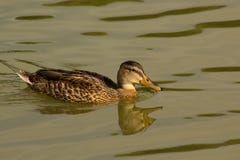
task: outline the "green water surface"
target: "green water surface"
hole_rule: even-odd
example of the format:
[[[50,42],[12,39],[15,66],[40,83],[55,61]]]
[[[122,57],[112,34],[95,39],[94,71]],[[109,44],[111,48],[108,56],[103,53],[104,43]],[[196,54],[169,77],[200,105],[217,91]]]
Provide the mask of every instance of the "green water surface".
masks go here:
[[[84,159],[88,160],[97,159],[109,160],[116,159],[155,159],[168,160],[172,159],[183,160],[236,160],[240,158],[240,129],[239,125],[240,117],[240,84],[240,17],[240,1],[236,0],[228,1],[181,1],[175,0],[166,1],[146,0],[49,0],[42,1],[12,0],[0,2],[1,9],[0,22],[0,114],[0,158],[6,160],[30,160],[55,159],[59,160],[74,159]],[[88,70],[102,74],[116,82],[119,65],[125,60],[135,60],[142,64],[145,72],[151,80],[162,88],[162,92],[156,92],[136,84],[138,97],[130,100],[98,105],[91,105],[62,102],[33,91],[12,72],[21,69],[30,72],[34,72],[39,69],[53,68],[71,70]]]

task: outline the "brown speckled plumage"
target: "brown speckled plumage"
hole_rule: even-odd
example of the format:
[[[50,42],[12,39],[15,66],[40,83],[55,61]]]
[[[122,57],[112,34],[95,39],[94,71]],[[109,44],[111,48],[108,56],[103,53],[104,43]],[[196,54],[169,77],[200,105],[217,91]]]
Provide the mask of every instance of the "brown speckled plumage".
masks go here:
[[[95,103],[104,103],[119,100],[119,93],[117,89],[117,85],[113,81],[108,78],[96,73],[85,71],[75,71],[53,70],[40,70],[35,73],[29,75],[29,80],[33,83],[29,85],[32,89],[37,91],[54,97],[59,99],[72,102]]]
[[[150,80],[145,74],[142,67],[139,63],[132,61],[123,62],[118,72],[118,85],[110,79],[104,76],[94,72],[85,71],[81,70],[70,71],[53,69],[41,69],[34,73],[29,73],[21,70],[18,74],[32,89],[36,91],[53,97],[58,99],[71,102],[90,103],[107,103],[120,100],[120,99],[133,97],[137,95],[133,84],[140,83],[149,87],[155,90],[160,90],[160,87],[154,85]]]

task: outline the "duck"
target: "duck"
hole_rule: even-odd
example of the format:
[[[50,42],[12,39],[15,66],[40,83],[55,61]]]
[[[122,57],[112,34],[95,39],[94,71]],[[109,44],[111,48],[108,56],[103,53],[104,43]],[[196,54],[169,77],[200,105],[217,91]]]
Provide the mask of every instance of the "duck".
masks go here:
[[[121,64],[117,73],[117,83],[105,76],[98,73],[82,70],[71,70],[73,71],[58,69],[40,69],[33,73],[28,72],[23,70],[19,70],[16,74],[33,90],[40,93],[53,97],[56,99],[65,101],[69,102],[86,103],[100,104],[105,103],[109,103],[120,100],[132,98],[137,96],[137,91],[135,87],[136,84],[140,84],[149,88],[156,91],[160,91],[161,89],[158,85],[154,84],[150,79],[145,73],[141,64],[135,61],[128,60]]]

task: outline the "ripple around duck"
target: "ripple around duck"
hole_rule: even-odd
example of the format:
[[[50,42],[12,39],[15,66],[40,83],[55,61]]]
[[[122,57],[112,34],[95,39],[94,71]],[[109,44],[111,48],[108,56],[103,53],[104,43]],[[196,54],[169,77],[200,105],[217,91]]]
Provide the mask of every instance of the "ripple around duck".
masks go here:
[[[171,32],[165,32],[153,33],[149,33],[136,36],[138,37],[146,37],[144,38],[151,37],[163,37],[167,38],[174,37],[179,37],[190,36],[202,33],[204,29],[211,28],[225,28],[240,27],[240,20],[238,19],[236,20],[222,21],[208,22],[200,23],[195,25],[194,28],[195,29],[183,30],[185,31]]]
[[[19,16],[14,19],[19,20],[39,20],[50,19],[54,18],[54,16],[46,15],[33,15],[31,16]]]
[[[210,149],[214,149],[218,148],[223,147],[234,145],[239,145],[240,143],[240,139],[232,139],[221,143],[217,143],[199,144],[190,144],[177,146],[173,147],[165,148],[159,148],[155,149],[143,150],[127,153],[120,154],[114,155],[117,157],[134,156],[142,156],[146,155],[161,154],[165,153],[182,152],[186,152],[202,150]]]
[[[129,16],[125,16],[111,17],[101,18],[101,20],[106,21],[112,21],[110,22],[117,21],[126,21],[141,20],[157,18],[166,16],[179,15],[190,14],[200,12],[206,11],[219,9],[227,6],[223,5],[217,5],[215,6],[203,6],[195,7],[180,9],[170,10],[158,13],[153,14],[135,15]]]
[[[64,0],[66,1],[55,2],[57,3],[52,3],[42,4],[45,6],[102,6],[107,5],[111,3],[118,2],[128,2],[126,1],[133,2],[143,2],[143,0]]]
[[[14,75],[15,76],[17,74],[13,73],[1,73],[0,71],[0,75],[4,75],[2,76],[8,75],[6,76],[12,75],[10,76]],[[1,79],[0,81],[1,83]]]
[[[240,72],[240,66],[224,66],[222,67],[214,67],[204,68],[200,71],[205,72]]]
[[[177,91],[188,92],[191,91],[189,92],[194,91],[203,91],[203,89],[195,88],[164,88],[166,87],[162,88],[162,91]]]
[[[45,69],[48,68],[37,63],[31,61],[19,59],[14,59],[17,61],[23,63],[28,64],[41,68]]]

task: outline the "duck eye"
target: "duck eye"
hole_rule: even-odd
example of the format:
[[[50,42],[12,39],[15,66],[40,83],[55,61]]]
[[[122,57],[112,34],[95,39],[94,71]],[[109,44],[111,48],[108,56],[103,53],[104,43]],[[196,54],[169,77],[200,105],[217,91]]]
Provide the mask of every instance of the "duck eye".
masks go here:
[[[129,69],[133,72],[135,72],[135,69]]]

